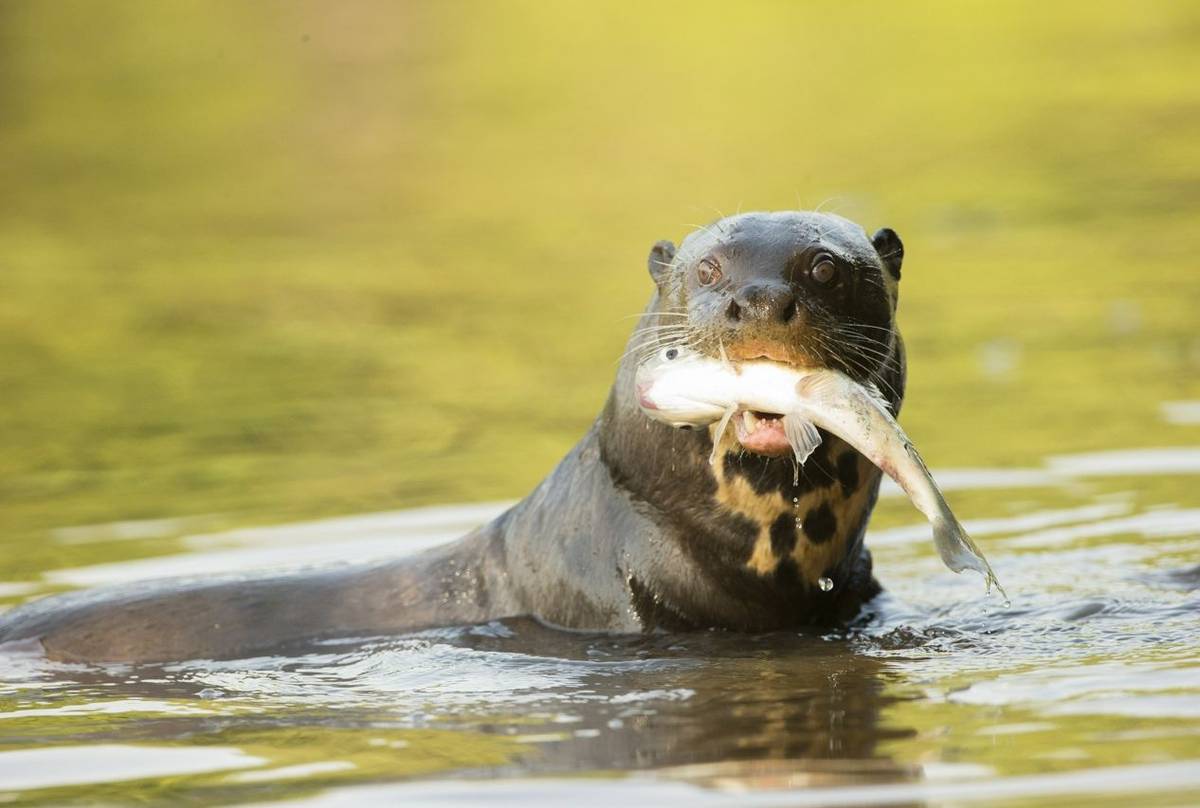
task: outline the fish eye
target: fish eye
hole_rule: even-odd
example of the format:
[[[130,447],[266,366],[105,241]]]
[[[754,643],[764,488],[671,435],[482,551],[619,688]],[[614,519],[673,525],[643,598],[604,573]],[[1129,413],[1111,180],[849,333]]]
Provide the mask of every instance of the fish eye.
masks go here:
[[[708,258],[701,259],[697,272],[697,279],[702,286],[709,286],[721,279],[723,275],[719,265],[715,260]]]
[[[674,348],[670,348],[665,351],[664,356],[668,360],[674,360],[678,355],[678,350]]]
[[[838,268],[829,255],[825,254],[820,254],[814,261],[809,273],[812,280],[821,285],[828,285],[835,281],[838,275]]]

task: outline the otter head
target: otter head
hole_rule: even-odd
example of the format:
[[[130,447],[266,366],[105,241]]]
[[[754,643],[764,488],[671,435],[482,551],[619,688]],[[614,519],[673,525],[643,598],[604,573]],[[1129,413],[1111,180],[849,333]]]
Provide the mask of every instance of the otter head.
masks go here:
[[[658,289],[645,332],[656,347],[673,340],[715,357],[724,353],[731,361],[763,359],[805,367],[832,367],[862,382],[874,382],[898,406],[900,393],[890,389],[888,364],[897,357],[894,317],[903,253],[901,239],[890,229],[881,229],[870,239],[861,227],[837,215],[809,212],[746,213],[724,218],[687,236],[677,250],[671,242],[661,240],[650,250],[649,269]],[[734,420],[738,442],[748,451],[767,456],[785,455],[791,450],[777,413],[739,413]]]

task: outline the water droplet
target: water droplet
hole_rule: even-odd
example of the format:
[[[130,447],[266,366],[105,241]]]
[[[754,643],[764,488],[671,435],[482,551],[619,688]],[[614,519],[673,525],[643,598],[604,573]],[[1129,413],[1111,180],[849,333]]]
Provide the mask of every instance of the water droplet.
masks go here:
[[[792,497],[792,502],[794,505],[798,505],[799,501],[799,497]]]
[[[832,590],[834,586],[834,582],[828,577],[821,577],[818,581],[818,586],[822,592],[828,592]]]

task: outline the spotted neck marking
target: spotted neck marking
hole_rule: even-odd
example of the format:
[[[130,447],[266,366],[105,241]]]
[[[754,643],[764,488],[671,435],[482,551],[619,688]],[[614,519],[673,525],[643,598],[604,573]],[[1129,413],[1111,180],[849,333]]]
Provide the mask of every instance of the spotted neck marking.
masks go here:
[[[779,575],[792,565],[799,577],[809,588],[819,588],[820,579],[829,575],[843,560],[846,550],[866,515],[874,482],[880,472],[839,438],[829,435],[804,465],[798,485],[792,485],[792,470],[788,464],[767,464],[765,458],[742,453],[734,437],[728,433],[722,436],[712,469],[716,479],[715,501],[721,509],[751,521],[758,529],[744,567],[764,578]],[[769,480],[767,468],[777,470]],[[754,466],[763,471],[756,476]]]

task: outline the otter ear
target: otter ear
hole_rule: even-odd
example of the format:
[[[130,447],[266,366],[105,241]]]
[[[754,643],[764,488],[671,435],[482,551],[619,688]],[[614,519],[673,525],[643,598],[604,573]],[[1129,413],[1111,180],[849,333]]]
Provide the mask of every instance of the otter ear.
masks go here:
[[[668,274],[671,265],[676,253],[676,247],[671,241],[663,240],[655,243],[651,249],[648,258],[648,270],[655,283],[661,286]]]
[[[898,281],[901,276],[901,267],[904,255],[904,249],[901,239],[891,228],[882,228],[875,233],[872,238],[872,243],[875,248],[888,272]]]

